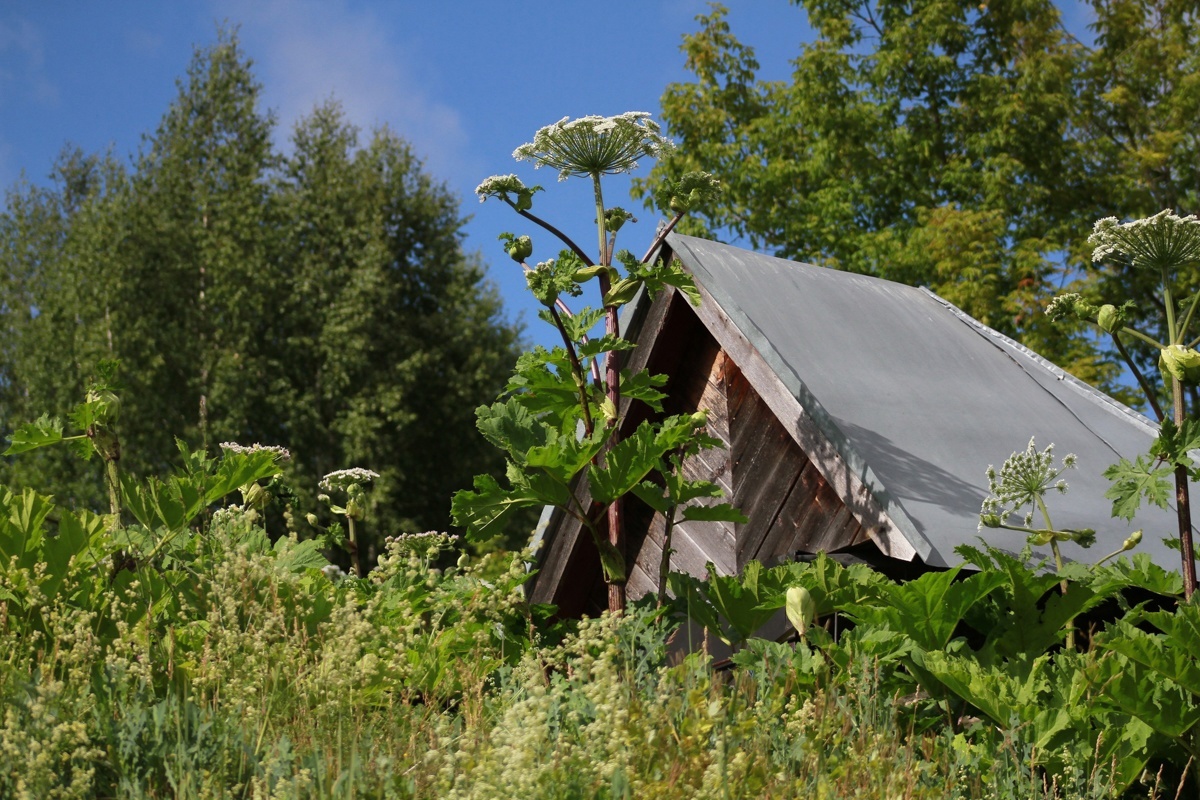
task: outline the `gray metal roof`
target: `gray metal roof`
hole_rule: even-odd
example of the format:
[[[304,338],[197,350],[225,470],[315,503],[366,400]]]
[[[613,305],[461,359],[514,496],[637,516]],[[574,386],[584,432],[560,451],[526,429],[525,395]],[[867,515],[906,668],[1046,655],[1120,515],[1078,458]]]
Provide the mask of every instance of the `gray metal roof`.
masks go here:
[[[876,278],[797,263],[691,237],[672,235],[668,241],[675,253],[806,410],[926,563],[940,566],[961,563],[953,547],[979,541],[978,512],[987,491],[986,467],[997,466],[1035,437],[1039,450],[1054,442],[1056,455],[1077,454],[1079,467],[1066,475],[1071,491],[1047,499],[1056,528],[1096,528],[1098,543],[1087,551],[1067,542],[1063,556],[1091,563],[1117,548],[1134,527],[1146,530],[1137,552],[1147,552],[1162,567],[1179,570],[1179,555],[1161,543],[1176,531],[1175,512],[1144,506],[1132,526],[1111,516],[1104,470],[1121,456],[1132,458],[1147,450],[1158,429],[1150,420],[1079,381],[1017,343],[978,322],[932,292]],[[1016,552],[1024,545],[1021,533],[988,529],[983,535],[994,545]]]

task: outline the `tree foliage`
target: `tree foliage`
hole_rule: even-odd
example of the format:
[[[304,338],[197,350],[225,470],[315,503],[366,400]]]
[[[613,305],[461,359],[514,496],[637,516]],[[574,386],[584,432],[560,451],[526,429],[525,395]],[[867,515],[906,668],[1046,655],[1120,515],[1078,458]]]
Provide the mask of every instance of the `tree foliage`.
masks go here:
[[[7,428],[45,413],[61,415],[77,400],[101,357],[121,361],[123,459],[131,469],[160,474],[177,459],[176,436],[214,451],[221,441],[283,445],[294,452],[288,478],[300,495],[312,494],[321,475],[349,465],[378,470],[368,535],[447,527],[450,494],[477,472],[498,468],[499,460],[475,434],[472,409],[504,386],[520,331],[507,321],[477,258],[463,253],[458,199],[428,174],[406,141],[384,127],[363,140],[332,101],[296,124],[286,156],[274,142],[274,118],[260,109],[261,87],[235,36],[222,33],[214,46],[197,51],[173,103],[128,169],[111,157],[64,151],[48,189],[21,183],[10,191],[0,222],[0,326],[0,405]],[[3,480],[57,485],[61,500],[88,505],[103,497],[100,483],[66,455],[50,448],[0,466]]]
[[[658,183],[697,168],[720,174],[727,187],[721,203],[699,218],[706,230],[741,237],[784,256],[929,287],[979,319],[1067,366],[1083,378],[1113,388],[1116,370],[1080,328],[1054,328],[1040,312],[1046,298],[1066,284],[1079,283],[1081,289],[1124,279],[1116,272],[1090,270],[1082,241],[1093,220],[1104,215],[1146,216],[1168,207],[1195,208],[1200,188],[1194,118],[1200,98],[1197,40],[1200,30],[1194,5],[1173,0],[1094,0],[1093,44],[1085,44],[1064,27],[1060,12],[1050,0],[979,4],[965,0],[798,0],[815,34],[794,60],[791,81],[759,81],[754,50],[734,37],[721,6],[698,18],[701,30],[685,37],[683,51],[694,80],[669,86],[662,98],[663,116],[681,146],[661,160],[638,190],[649,195]],[[1123,293],[1151,302],[1154,286]]]

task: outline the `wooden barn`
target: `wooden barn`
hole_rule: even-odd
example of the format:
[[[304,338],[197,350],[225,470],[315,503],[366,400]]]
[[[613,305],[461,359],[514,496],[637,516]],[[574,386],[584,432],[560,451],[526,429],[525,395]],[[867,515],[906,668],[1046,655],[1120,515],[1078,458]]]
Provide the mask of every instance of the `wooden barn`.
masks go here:
[[[791,262],[692,237],[671,235],[666,246],[695,278],[704,300],[698,309],[673,290],[631,306],[624,322],[627,335],[637,343],[628,366],[669,375],[667,413],[707,410],[709,432],[727,445],[687,461],[689,475],[715,480],[749,523],[685,522],[674,527],[671,568],[703,577],[708,561],[722,574],[734,574],[752,559],[768,564],[820,551],[848,554],[895,575],[960,563],[953,548],[985,537],[996,546],[1016,551],[1024,545],[1020,533],[978,529],[978,511],[988,489],[985,471],[1036,438],[1039,449],[1054,442],[1056,455],[1077,454],[1079,462],[1066,493],[1049,504],[1057,527],[1097,529],[1097,544],[1089,551],[1067,543],[1063,555],[1089,562],[1117,548],[1132,528],[1110,517],[1103,470],[1120,458],[1146,452],[1157,428],[1145,417],[1073,378],[1029,350],[971,318],[932,292],[875,278]],[[557,604],[564,614],[598,613],[607,603],[595,545],[572,519],[548,509],[535,536],[542,540],[530,599]],[[626,507],[630,600],[657,591],[664,519],[632,497]],[[1161,543],[1175,531],[1174,511],[1145,508],[1135,523],[1147,532],[1140,550],[1168,569],[1178,569],[1178,555]],[[648,411],[633,407],[624,422],[632,429]]]

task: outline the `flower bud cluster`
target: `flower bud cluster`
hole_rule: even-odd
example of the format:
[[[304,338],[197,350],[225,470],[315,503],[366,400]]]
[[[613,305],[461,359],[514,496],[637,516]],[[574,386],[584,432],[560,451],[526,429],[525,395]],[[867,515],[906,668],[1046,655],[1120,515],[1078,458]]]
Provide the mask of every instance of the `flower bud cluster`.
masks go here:
[[[281,446],[263,445],[258,443],[248,446],[241,445],[235,442],[222,442],[219,447],[227,452],[244,455],[248,455],[259,452],[267,452],[272,454],[277,461],[285,462],[291,460],[291,454],[287,449]]]
[[[1040,452],[1036,450],[1035,441],[1032,437],[1025,451],[1013,453],[1004,463],[999,471],[989,464],[987,472],[989,484],[989,495],[983,502],[980,514],[980,527],[1000,527],[1012,515],[1029,505],[1023,523],[1027,528],[1032,524],[1034,511],[1038,502],[1051,488],[1063,494],[1068,488],[1066,481],[1060,477],[1063,472],[1076,467],[1077,457],[1072,454],[1063,457],[1060,468],[1054,466],[1053,443]]]
[[[359,485],[369,483],[381,476],[377,473],[368,469],[355,467],[332,472],[324,476],[319,483],[319,487],[326,491],[332,491],[336,489],[344,490],[355,484]]]

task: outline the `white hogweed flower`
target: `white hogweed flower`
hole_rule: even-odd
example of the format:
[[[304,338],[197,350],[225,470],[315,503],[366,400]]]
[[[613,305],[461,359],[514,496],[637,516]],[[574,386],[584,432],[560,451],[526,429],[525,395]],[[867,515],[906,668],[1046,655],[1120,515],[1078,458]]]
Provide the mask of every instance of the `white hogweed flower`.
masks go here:
[[[1200,265],[1200,221],[1193,214],[1181,218],[1167,209],[1153,216],[1121,224],[1115,216],[1098,220],[1088,241],[1093,248],[1093,261],[1100,261],[1110,256],[1117,255],[1127,258],[1134,267],[1152,269],[1177,269]]]
[[[235,442],[223,442],[219,445],[222,450],[233,453],[244,455],[249,455],[258,452],[270,452],[277,461],[291,461],[291,455],[287,449],[281,446],[265,445],[256,443],[252,445],[248,446],[241,445]]]
[[[632,171],[642,156],[655,157],[674,148],[674,143],[661,134],[659,125],[645,112],[627,112],[613,117],[588,116],[573,120],[567,117],[537,131],[532,142],[520,146],[513,153],[514,159],[532,161],[536,168],[547,166],[559,170],[559,181],[571,176],[594,176]]]
[[[980,513],[980,529],[987,527],[999,527],[1012,515],[1028,505],[1029,509],[1023,519],[1023,526],[1031,527],[1038,500],[1052,489],[1065,494],[1069,486],[1061,476],[1066,470],[1076,468],[1077,458],[1073,453],[1063,457],[1060,468],[1054,466],[1053,443],[1040,452],[1036,450],[1035,441],[1032,437],[1024,452],[1015,452],[1009,457],[998,472],[993,466],[988,466],[989,496],[984,499]]]
[[[325,475],[319,483],[319,487],[327,492],[336,489],[346,489],[352,485],[360,485],[368,483],[380,477],[378,473],[367,469],[355,467],[335,471]]]
[[[535,193],[544,189],[540,186],[527,187],[515,173],[507,175],[493,175],[481,182],[474,191],[479,196],[481,204],[490,198],[499,198],[511,203],[520,211],[526,211],[532,207],[532,198]]]

